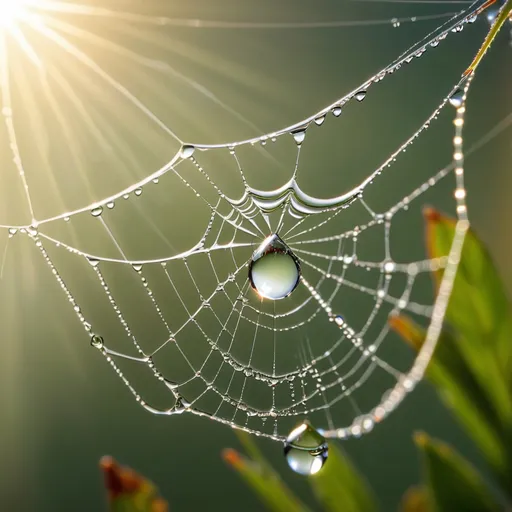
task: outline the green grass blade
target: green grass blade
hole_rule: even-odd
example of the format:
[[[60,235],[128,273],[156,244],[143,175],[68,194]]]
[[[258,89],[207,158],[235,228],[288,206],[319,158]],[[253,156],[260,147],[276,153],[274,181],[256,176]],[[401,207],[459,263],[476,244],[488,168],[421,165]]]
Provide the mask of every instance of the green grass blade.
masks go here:
[[[512,341],[512,322],[511,307],[502,282],[487,250],[471,229],[467,234],[458,270],[446,315],[446,320],[455,331],[460,342],[459,355],[463,357],[481,386],[487,389],[491,403],[507,429],[512,429]],[[455,221],[429,208],[426,212],[427,251],[429,258],[445,257],[449,252],[455,231]],[[442,275],[441,270],[435,274],[438,283]]]
[[[434,510],[441,512],[453,512],[457,511],[472,512],[497,512],[504,509],[497,502],[479,475],[469,462],[464,459],[451,448],[442,442],[430,439],[426,434],[419,434],[415,436],[415,440],[420,449],[422,456],[424,473],[430,499]]]
[[[329,446],[329,456],[322,470],[308,479],[318,501],[325,512],[371,512],[378,509],[372,492],[346,456],[336,444],[331,442]]]
[[[238,473],[259,497],[269,510],[276,512],[307,512],[308,508],[296,497],[285,484],[277,473],[267,462],[251,438],[246,433],[236,430],[237,436],[252,458],[252,460],[240,454],[236,451],[232,449],[227,449],[223,451],[223,457],[226,462],[238,472]]]
[[[443,402],[451,409],[467,432],[480,449],[484,456],[495,472],[504,479],[509,472],[510,460],[504,447],[507,443],[506,433],[499,418],[494,409],[486,391],[475,378],[471,370],[460,353],[461,342],[457,342],[453,334],[445,330],[441,335],[433,358],[427,370],[427,377],[436,387]],[[390,318],[390,326],[417,351],[421,348],[425,337],[425,331],[405,315]]]

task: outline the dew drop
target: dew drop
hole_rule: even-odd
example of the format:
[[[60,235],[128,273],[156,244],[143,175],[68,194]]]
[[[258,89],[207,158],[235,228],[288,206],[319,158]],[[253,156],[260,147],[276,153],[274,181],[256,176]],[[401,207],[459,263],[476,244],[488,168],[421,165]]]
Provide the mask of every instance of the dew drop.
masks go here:
[[[95,348],[101,349],[103,347],[104,343],[104,341],[102,337],[98,335],[94,334],[96,335],[92,335],[91,340],[91,345]]]
[[[360,90],[362,91],[357,92],[354,96],[357,101],[361,102],[365,99],[366,95],[367,94],[365,90]]]
[[[11,237],[15,235],[18,231],[16,228],[9,228],[8,232]]]
[[[291,250],[277,234],[273,234],[265,239],[258,249],[255,251],[249,263],[249,270],[248,275],[250,283],[253,289],[262,297],[274,300],[282,299],[290,295],[296,288],[300,280],[300,263],[298,259]]]
[[[101,261],[95,258],[88,257],[87,259],[89,263],[92,267],[97,267],[99,264],[100,262]]]
[[[91,214],[93,217],[97,217],[101,216],[103,211],[103,207],[101,206],[97,206],[91,210]]]
[[[460,87],[456,87],[454,91],[450,94],[449,99],[449,103],[456,108],[459,108],[463,103],[464,91]]]
[[[325,115],[322,115],[314,119],[314,121],[317,126],[321,126],[324,123],[325,119]]]
[[[109,209],[113,209],[115,206],[115,202],[111,201],[111,202],[106,203],[107,208]]]
[[[139,187],[134,190],[134,193],[137,197],[141,196],[143,189]]]
[[[391,21],[393,27],[396,28],[400,27],[400,21],[396,18],[392,18]]]
[[[344,321],[343,317],[340,315],[336,315],[334,319],[335,323],[339,326],[343,326],[345,322]]]
[[[37,236],[38,234],[38,229],[37,225],[32,225],[27,228],[27,230],[28,234],[33,237]]]
[[[305,140],[306,130],[305,128],[301,128],[292,132],[291,132],[297,145],[301,145],[304,140]]]
[[[302,475],[312,475],[318,473],[324,465],[328,456],[328,445],[324,437],[307,422],[304,422],[290,433],[286,440],[284,451],[285,456],[288,464],[293,471]]]
[[[133,264],[132,266],[135,271],[139,273],[142,270],[143,266],[142,264]]]
[[[332,113],[335,117],[339,117],[341,115],[342,111],[341,107],[337,106],[338,107],[334,107],[331,111]]]
[[[392,273],[395,269],[395,264],[393,261],[389,260],[387,261],[385,261],[383,265],[384,272],[388,273]]]
[[[183,145],[180,151],[180,155],[182,159],[187,159],[191,157],[194,153],[196,148],[192,145]]]

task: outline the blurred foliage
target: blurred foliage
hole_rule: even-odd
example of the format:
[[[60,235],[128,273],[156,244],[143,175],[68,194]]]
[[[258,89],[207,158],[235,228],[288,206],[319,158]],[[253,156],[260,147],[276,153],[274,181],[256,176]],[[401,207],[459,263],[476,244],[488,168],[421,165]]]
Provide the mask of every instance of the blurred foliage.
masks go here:
[[[400,505],[401,512],[494,512],[512,508],[512,320],[510,304],[497,272],[486,249],[470,229],[466,237],[456,278],[446,315],[446,323],[426,376],[435,386],[443,402],[452,412],[480,450],[495,480],[490,486],[471,464],[449,446],[422,433],[415,434],[415,441],[421,455],[423,483],[407,491]],[[379,508],[372,491],[339,446],[331,442],[328,461],[320,472],[307,478],[317,503],[314,509],[329,512],[371,512]],[[223,459],[240,474],[269,510],[277,512],[306,512],[310,509],[296,497],[262,455],[252,437],[238,430],[237,435],[247,454],[243,455],[232,449],[225,449]],[[129,469],[121,467],[110,458],[102,460],[111,512],[167,512],[167,505],[158,495],[155,486]],[[428,208],[425,212],[427,250],[429,259],[448,256],[454,235],[456,222]],[[414,350],[420,350],[426,331],[403,314],[389,318],[390,324]],[[441,269],[433,274],[434,285],[439,286],[443,274]]]
[[[158,494],[157,488],[149,481],[129,468],[121,466],[114,460],[110,457],[103,457],[100,462],[100,466],[103,472],[105,485],[107,491],[109,508],[109,512],[168,512],[169,509],[167,503]]]

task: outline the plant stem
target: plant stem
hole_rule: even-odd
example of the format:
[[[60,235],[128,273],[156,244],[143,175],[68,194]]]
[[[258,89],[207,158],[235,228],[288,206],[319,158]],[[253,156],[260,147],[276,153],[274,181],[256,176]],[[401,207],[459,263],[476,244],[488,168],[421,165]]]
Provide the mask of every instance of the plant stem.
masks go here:
[[[472,62],[465,72],[463,76],[466,76],[475,71],[480,62],[494,40],[499,31],[503,25],[512,14],[512,0],[507,0],[500,10],[489,31],[480,49]],[[496,0],[488,0],[482,7],[479,12],[481,12],[488,8],[490,5],[494,4]]]

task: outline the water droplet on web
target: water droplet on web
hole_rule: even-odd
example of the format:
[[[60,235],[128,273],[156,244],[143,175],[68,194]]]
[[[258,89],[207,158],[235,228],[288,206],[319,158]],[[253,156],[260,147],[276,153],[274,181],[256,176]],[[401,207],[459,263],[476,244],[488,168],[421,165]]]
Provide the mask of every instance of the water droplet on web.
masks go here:
[[[460,107],[463,104],[464,90],[457,86],[455,90],[450,94],[449,99],[449,103],[456,108]]]
[[[339,117],[341,115],[342,111],[341,107],[337,106],[338,107],[334,107],[331,111],[332,113],[335,117]]]
[[[143,189],[139,187],[134,190],[134,194],[138,197],[142,194]]]
[[[10,237],[14,236],[18,231],[16,228],[9,228],[8,232]]]
[[[196,148],[192,145],[183,145],[180,151],[180,155],[182,159],[187,159],[191,157],[194,153]]]
[[[365,99],[367,92],[364,90],[357,92],[354,96],[354,97],[357,101],[361,102]]]
[[[92,267],[97,267],[99,265],[100,261],[99,259],[88,257],[87,259],[89,263]]]
[[[345,322],[344,321],[343,317],[340,315],[336,315],[334,319],[335,323],[339,326],[343,326]]]
[[[300,263],[298,259],[291,250],[277,234],[273,234],[263,241],[259,248],[255,251],[249,263],[249,270],[248,275],[250,283],[253,289],[262,297],[274,300],[282,299],[290,295],[296,288],[300,280]]]
[[[107,203],[106,204],[107,208],[109,209],[113,209],[115,207],[115,203],[112,201]]]
[[[306,132],[306,128],[302,128],[291,132],[297,145],[301,145],[305,138]]]
[[[133,264],[132,266],[134,270],[138,273],[142,271],[143,265],[141,264]]]
[[[312,475],[318,473],[325,463],[328,456],[328,445],[324,437],[307,422],[304,422],[290,433],[286,440],[284,451],[285,456],[288,464],[293,471],[302,475]]]
[[[392,18],[391,21],[392,26],[395,28],[401,27],[400,26],[400,21],[396,18]]]
[[[389,260],[384,262],[383,267],[384,272],[388,273],[392,273],[395,269],[395,264],[393,261]]]
[[[91,210],[91,214],[93,217],[97,217],[101,216],[103,211],[103,207],[101,206],[97,206]]]
[[[94,348],[98,348],[99,349],[103,347],[104,343],[104,341],[102,337],[98,335],[93,335],[91,338],[91,344]]]
[[[314,121],[317,126],[321,126],[324,123],[325,119],[325,115],[322,115],[314,119]]]

